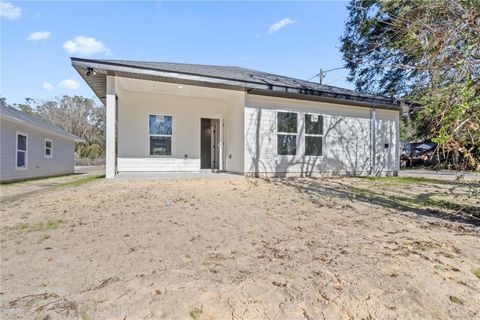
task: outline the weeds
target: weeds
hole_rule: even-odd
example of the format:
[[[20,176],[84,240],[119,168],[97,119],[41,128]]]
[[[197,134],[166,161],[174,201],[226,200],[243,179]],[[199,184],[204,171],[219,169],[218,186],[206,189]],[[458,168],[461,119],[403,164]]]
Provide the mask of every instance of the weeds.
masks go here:
[[[358,196],[362,196],[372,202],[385,206],[401,208],[407,208],[409,207],[422,209],[431,208],[438,209],[444,211],[453,211],[457,213],[461,212],[473,215],[475,217],[480,218],[480,209],[476,206],[457,203],[447,200],[434,198],[432,194],[420,194],[412,199],[404,196],[374,192],[369,189],[348,186],[347,188],[348,192]]]
[[[25,233],[43,231],[54,230],[58,228],[64,221],[60,219],[50,219],[44,222],[39,222],[34,224],[28,223],[20,223],[11,227],[4,228],[8,231],[17,231],[21,233]]]
[[[201,306],[199,307],[195,307],[190,311],[190,315],[192,319],[196,320],[200,319],[201,316],[203,312],[203,307]]]
[[[35,316],[35,320],[50,320],[51,318],[48,314],[42,313],[40,313]]]
[[[463,300],[455,296],[449,296],[450,301],[457,304],[463,304]]]
[[[476,277],[480,279],[480,268],[476,268],[478,269],[472,270],[472,272]]]
[[[390,185],[411,184],[411,183],[420,184],[427,184],[431,183],[436,184],[441,184],[445,183],[443,180],[431,178],[417,177],[372,177],[366,176],[368,177],[360,177],[367,180],[381,182],[385,182]]]
[[[94,180],[103,178],[106,176],[103,174],[99,174],[97,175],[91,175],[87,176],[71,181],[58,185],[58,187],[67,187],[65,186],[77,187],[82,185],[93,181]]]

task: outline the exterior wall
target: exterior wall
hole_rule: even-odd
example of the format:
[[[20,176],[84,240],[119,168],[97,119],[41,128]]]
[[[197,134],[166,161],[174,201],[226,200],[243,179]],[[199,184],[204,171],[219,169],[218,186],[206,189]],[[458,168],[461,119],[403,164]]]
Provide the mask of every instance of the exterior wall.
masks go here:
[[[245,110],[245,173],[249,174],[270,175],[289,175],[343,174],[356,175],[368,174],[373,163],[371,145],[370,109],[366,108],[333,104],[252,95],[248,95]],[[398,171],[399,156],[398,151],[398,132],[399,111],[377,110],[376,159],[376,164],[372,171],[378,174],[392,174]],[[297,145],[297,156],[278,156],[276,149],[276,111],[293,111],[299,113]],[[324,115],[323,156],[304,156],[304,114],[310,112]],[[384,148],[387,142],[389,147]]]
[[[226,142],[225,151],[226,171],[237,173],[244,173],[244,116],[245,94],[240,98],[241,102],[241,105],[229,109],[224,120],[224,137]]]
[[[0,131],[1,131],[0,178],[1,182],[56,175],[69,174],[74,172],[74,141],[51,134],[43,130],[38,130],[2,119]],[[28,134],[27,145],[27,169],[23,170],[16,170],[16,132],[19,131]],[[45,157],[45,139],[51,139],[53,143],[52,158]]]
[[[399,112],[376,109],[376,148],[372,150],[371,109],[361,107],[251,95],[236,91],[115,77],[115,93],[117,97],[117,172],[140,171],[200,171],[200,118],[212,118],[221,120],[221,135],[223,142],[221,149],[223,169],[229,172],[250,174],[285,175],[347,174],[352,175],[373,174],[393,174],[399,170]],[[276,147],[276,110],[299,112],[297,156],[277,156]],[[172,156],[149,156],[148,115],[172,115]],[[323,155],[319,157],[304,156],[304,113],[316,113],[324,115]]]
[[[376,135],[375,172],[381,174],[385,172],[398,172],[400,169],[400,142],[399,131],[399,112],[390,111],[377,109],[376,122]]]
[[[220,130],[223,137],[224,147],[222,148],[224,168],[228,171],[243,172],[243,127],[242,123],[245,94],[240,92],[209,88],[170,84],[150,81],[121,78],[116,78],[115,83],[118,100],[117,130],[118,138],[118,149],[117,168],[118,172],[127,171],[200,171],[200,118],[210,118],[221,119],[225,126]],[[149,156],[148,115],[167,115],[172,116],[172,156]]]

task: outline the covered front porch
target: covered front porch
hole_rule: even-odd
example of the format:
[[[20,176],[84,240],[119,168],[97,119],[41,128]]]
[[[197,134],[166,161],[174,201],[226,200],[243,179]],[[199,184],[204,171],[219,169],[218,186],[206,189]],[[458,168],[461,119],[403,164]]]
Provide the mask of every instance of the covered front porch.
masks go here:
[[[243,173],[244,169],[244,112],[245,96],[244,92],[145,80],[108,76],[106,102],[107,109],[106,130],[106,178],[114,178],[117,174],[130,173],[177,172],[205,173],[204,169],[225,172]]]

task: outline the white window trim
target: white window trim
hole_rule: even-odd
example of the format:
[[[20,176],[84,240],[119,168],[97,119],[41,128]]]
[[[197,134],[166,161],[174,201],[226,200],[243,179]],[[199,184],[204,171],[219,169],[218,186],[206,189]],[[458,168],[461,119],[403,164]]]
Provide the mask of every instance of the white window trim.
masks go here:
[[[29,139],[28,134],[20,131],[16,131],[15,140],[15,170],[28,170],[28,143]],[[26,140],[25,151],[21,150],[18,150],[18,136],[21,135],[22,135],[26,137]],[[18,162],[18,151],[26,153],[25,154],[25,166],[23,167],[19,167],[17,166]]]
[[[52,158],[53,156],[53,140],[51,139],[47,139],[46,137],[45,141],[44,150],[44,157],[47,158]],[[47,142],[48,140],[51,144],[51,147],[49,148],[47,148],[46,144]],[[50,150],[50,155],[47,155],[46,152],[47,149],[51,149]]]
[[[322,154],[318,156],[319,155],[306,155],[305,153],[305,157],[315,157],[315,158],[324,156],[324,143],[325,123],[325,115],[323,114],[307,112],[303,114],[305,115],[303,120],[305,124],[304,127],[305,132],[304,133],[305,140],[304,145],[304,154],[306,151],[306,137],[321,137],[322,139]],[[323,124],[322,125],[322,134],[307,134],[306,131],[306,115],[314,115],[321,116]]]
[[[173,137],[174,129],[174,116],[169,114],[148,114],[147,117],[147,147],[148,145],[147,154],[148,156],[154,158],[169,158],[173,157],[174,151],[174,141]],[[150,124],[149,120],[150,116],[161,116],[166,117],[164,116],[171,117],[172,119],[172,133],[171,135],[151,134],[150,133]],[[150,142],[150,138],[151,136],[160,137],[170,137],[171,139],[171,154],[169,155],[151,155],[150,152],[151,147]]]
[[[299,112],[295,111],[287,110],[276,110],[275,119],[275,154],[280,157],[294,157],[298,155],[299,149]],[[290,133],[278,131],[278,113],[295,113],[297,116],[297,128],[296,133]],[[295,135],[296,137],[296,151],[294,155],[282,155],[278,154],[278,135]]]

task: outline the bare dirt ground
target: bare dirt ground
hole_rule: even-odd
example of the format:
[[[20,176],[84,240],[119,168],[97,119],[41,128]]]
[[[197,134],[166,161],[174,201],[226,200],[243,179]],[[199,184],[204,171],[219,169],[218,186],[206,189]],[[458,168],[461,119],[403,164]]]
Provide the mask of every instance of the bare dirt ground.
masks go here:
[[[459,183],[401,178],[395,179],[326,178],[322,179],[256,179],[212,180],[108,181],[100,179],[82,185],[51,189],[1,204],[1,319],[307,319],[480,319],[480,219],[473,217],[479,213],[478,183]]]

